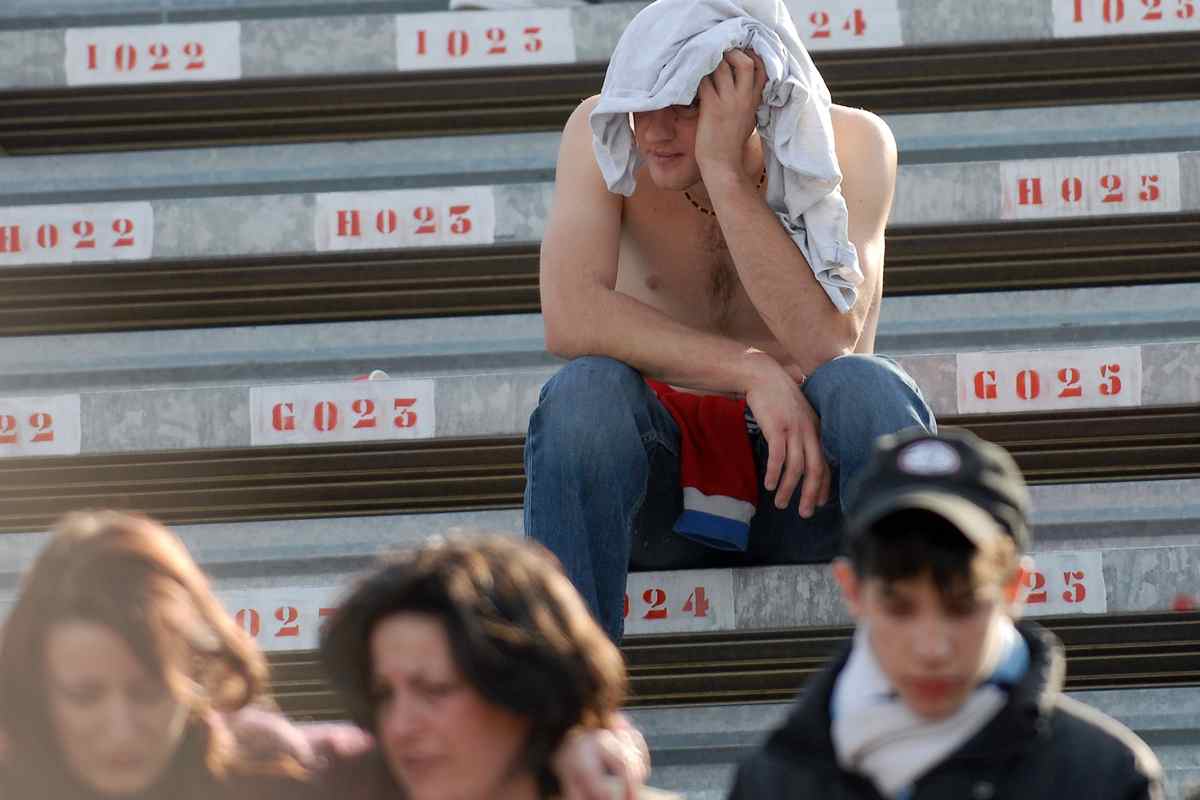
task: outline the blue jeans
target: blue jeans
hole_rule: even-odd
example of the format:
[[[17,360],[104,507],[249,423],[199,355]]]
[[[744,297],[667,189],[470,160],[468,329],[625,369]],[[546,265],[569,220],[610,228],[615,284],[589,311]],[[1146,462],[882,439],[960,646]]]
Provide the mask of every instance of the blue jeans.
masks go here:
[[[799,488],[787,509],[775,509],[773,493],[761,488],[768,448],[760,433],[751,438],[760,477],[760,500],[751,527],[747,552],[715,550],[671,531],[682,509],[679,460],[680,434],[672,417],[636,370],[611,358],[589,356],[572,360],[543,387],[537,409],[531,416],[524,456],[526,484],[524,507],[525,533],[552,550],[610,637],[619,642],[623,633],[623,608],[627,571],[691,569],[761,564],[829,562],[841,549],[841,504],[839,499],[869,458],[876,437],[916,425],[934,431],[936,423],[915,382],[889,358],[856,354],[839,357],[814,370],[802,390],[821,420],[821,439],[825,458],[835,473],[831,500],[807,520],[798,515]]]

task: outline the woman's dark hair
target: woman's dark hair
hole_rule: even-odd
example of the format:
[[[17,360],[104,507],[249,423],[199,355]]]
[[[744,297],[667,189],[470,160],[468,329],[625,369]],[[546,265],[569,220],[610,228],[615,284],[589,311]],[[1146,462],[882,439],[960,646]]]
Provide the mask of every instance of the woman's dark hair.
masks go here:
[[[945,593],[991,584],[1004,585],[1016,573],[1019,563],[1016,547],[1010,537],[998,536],[992,540],[995,544],[981,550],[943,517],[924,510],[905,510],[888,515],[862,534],[852,537],[847,546],[848,557],[856,573],[863,578],[874,577],[888,583],[929,573],[936,586]]]
[[[24,580],[19,598],[5,625],[0,646],[0,728],[9,740],[6,761],[40,780],[67,773],[50,716],[45,663],[45,644],[51,627],[64,621],[101,624],[121,638],[148,673],[160,679],[177,700],[192,710],[189,728],[181,747],[195,761],[193,773],[220,777],[234,760],[229,736],[213,712],[237,710],[261,694],[267,675],[265,661],[253,642],[237,627],[210,590],[208,581],[175,535],[149,518],[111,512],[69,514],[61,520]]]
[[[325,672],[346,703],[353,720],[373,733],[377,730],[369,643],[375,626],[395,613],[412,612],[431,615],[443,624],[454,660],[468,682],[488,701],[531,721],[531,732],[523,753],[523,763],[540,781],[545,794],[558,789],[550,768],[551,757],[569,730],[578,725],[600,727],[625,699],[626,675],[621,653],[602,631],[552,555],[537,544],[508,535],[451,537],[393,557],[359,583],[324,629],[320,651]]]

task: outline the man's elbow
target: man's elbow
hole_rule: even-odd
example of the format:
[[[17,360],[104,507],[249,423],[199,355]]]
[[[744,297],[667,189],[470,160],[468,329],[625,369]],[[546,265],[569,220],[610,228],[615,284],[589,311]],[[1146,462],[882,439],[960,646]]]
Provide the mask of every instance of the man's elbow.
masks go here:
[[[570,324],[565,314],[548,312],[544,310],[543,315],[545,347],[548,352],[557,357],[570,360],[583,354],[584,345],[580,340],[578,327]]]
[[[862,321],[853,313],[834,313],[834,317],[815,331],[811,323],[800,326],[790,338],[790,344],[787,348],[795,361],[801,364],[821,365],[841,356],[855,352],[862,330]]]

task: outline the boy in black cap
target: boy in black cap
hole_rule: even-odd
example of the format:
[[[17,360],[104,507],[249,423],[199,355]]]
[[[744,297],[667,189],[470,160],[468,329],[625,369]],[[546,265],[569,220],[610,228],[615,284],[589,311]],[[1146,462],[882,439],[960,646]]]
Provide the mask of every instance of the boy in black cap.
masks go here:
[[[847,557],[834,563],[834,572],[857,626],[853,643],[810,683],[787,720],[740,769],[730,797],[739,800],[779,798],[837,798],[841,800],[1033,800],[1072,797],[1082,800],[1159,800],[1162,796],[1161,769],[1149,747],[1119,723],[1061,694],[1065,658],[1055,636],[1030,622],[1016,623],[1023,552],[1028,548],[1028,494],[1018,467],[1006,451],[966,433],[931,434],[915,430],[883,438],[846,506]]]

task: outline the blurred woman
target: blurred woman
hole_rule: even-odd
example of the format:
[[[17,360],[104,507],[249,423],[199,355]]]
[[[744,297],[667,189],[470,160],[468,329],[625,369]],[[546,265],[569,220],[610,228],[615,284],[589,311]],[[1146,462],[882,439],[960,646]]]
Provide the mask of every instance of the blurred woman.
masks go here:
[[[323,634],[320,658],[355,722],[375,734],[380,751],[337,778],[352,798],[394,797],[401,786],[411,800],[542,800],[572,791],[555,774],[553,755],[572,729],[598,729],[609,724],[625,697],[626,675],[621,654],[598,626],[552,556],[536,544],[506,536],[455,538],[402,554],[362,581],[342,604]]]
[[[303,784],[299,765],[287,758],[251,763],[240,756],[220,713],[237,711],[262,695],[267,672],[263,657],[213,597],[207,581],[178,539],[152,520],[109,512],[66,516],[28,574],[0,641],[0,728],[7,738],[0,765],[0,796],[7,798],[151,798],[274,797]]]
[[[0,643],[0,798],[175,800],[238,798],[305,800],[342,795],[341,767],[370,756],[374,743],[350,725],[296,728],[279,714],[248,705],[263,698],[267,672],[264,657],[214,597],[207,580],[176,535],[149,519],[112,512],[69,515],[58,525],[27,576]],[[614,731],[574,732],[555,763],[572,791],[570,800],[593,798],[608,768],[639,784],[647,767],[641,735],[617,719]]]

